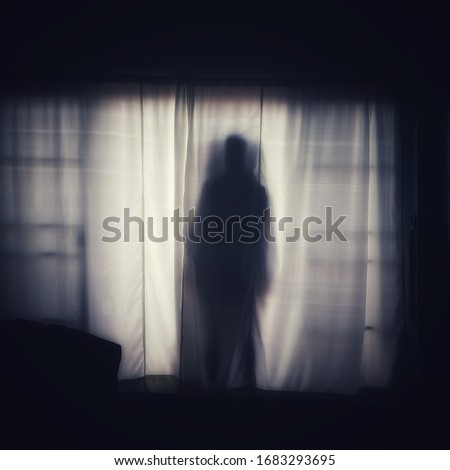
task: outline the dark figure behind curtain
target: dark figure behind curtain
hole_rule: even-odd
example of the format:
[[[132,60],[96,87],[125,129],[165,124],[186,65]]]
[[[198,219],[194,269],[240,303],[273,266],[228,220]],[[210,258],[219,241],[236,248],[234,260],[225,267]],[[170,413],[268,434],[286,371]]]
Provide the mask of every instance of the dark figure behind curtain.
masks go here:
[[[212,391],[218,391],[227,388],[254,386],[254,375],[255,363],[253,337],[257,300],[264,292],[267,284],[266,267],[266,252],[263,217],[268,202],[265,188],[260,184],[256,168],[256,154],[242,137],[233,135],[227,138],[219,156],[223,158],[223,171],[208,178],[204,183],[196,213],[200,218],[199,228],[195,229],[191,226],[191,235],[187,253],[188,257],[185,273],[185,292],[183,310],[183,337],[181,377],[182,383]],[[218,164],[217,155],[211,154],[210,166]]]

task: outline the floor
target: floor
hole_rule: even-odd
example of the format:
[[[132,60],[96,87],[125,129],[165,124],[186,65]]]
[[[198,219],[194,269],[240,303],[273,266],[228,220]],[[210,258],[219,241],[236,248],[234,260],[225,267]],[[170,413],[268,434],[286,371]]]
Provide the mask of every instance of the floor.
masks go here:
[[[3,448],[7,448],[174,449],[385,449],[450,448],[449,436],[444,430],[449,416],[442,406],[423,396],[413,388],[398,390],[383,390],[363,389],[356,397],[313,393],[291,393],[237,390],[219,395],[198,395],[178,393],[176,378],[160,376],[120,382],[116,395],[101,400],[86,398],[69,401],[63,398],[40,399],[38,404],[32,398],[12,408],[4,404],[2,416],[4,425]]]

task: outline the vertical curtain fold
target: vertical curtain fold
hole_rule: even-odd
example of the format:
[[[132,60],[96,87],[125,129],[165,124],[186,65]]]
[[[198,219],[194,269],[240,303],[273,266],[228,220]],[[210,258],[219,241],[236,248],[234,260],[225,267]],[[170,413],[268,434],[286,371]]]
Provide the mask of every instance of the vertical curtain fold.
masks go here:
[[[142,155],[140,86],[132,84],[126,85],[105,85],[89,88],[86,100],[89,126],[81,137],[88,140],[86,165],[83,169],[87,189],[85,213],[86,223],[86,254],[89,284],[88,295],[89,330],[95,334],[122,344],[122,357],[120,377],[136,377],[144,375],[144,361],[142,321],[143,309],[142,301],[143,295],[142,275],[143,269],[142,245],[144,234],[144,224],[138,221],[143,216]],[[109,225],[121,230],[120,240],[112,241],[110,233],[104,230],[104,220],[111,217],[120,218],[120,223],[116,219]]]
[[[180,308],[182,284],[182,246],[174,237],[174,227],[172,219],[177,208],[182,208],[183,185],[182,176],[186,158],[187,123],[186,119],[186,90],[175,85],[143,86],[144,145],[143,174],[147,232],[145,238],[145,270],[146,352],[146,374],[177,375],[179,370],[180,316]]]

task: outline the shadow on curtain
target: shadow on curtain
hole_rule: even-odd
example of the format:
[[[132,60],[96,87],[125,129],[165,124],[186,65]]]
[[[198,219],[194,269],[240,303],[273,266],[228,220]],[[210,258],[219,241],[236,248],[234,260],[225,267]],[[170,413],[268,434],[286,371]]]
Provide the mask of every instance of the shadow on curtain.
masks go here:
[[[213,150],[209,158],[209,177],[203,184],[196,214],[198,220],[191,224],[185,272],[185,283],[183,313],[183,339],[181,357],[181,381],[184,387],[201,387],[211,390],[223,390],[232,384],[236,387],[250,387],[255,385],[255,363],[252,328],[255,321],[257,301],[267,288],[266,243],[262,219],[268,204],[266,190],[258,181],[258,168],[257,155],[252,154],[244,138],[234,135],[228,137],[223,144],[224,152],[220,147]]]

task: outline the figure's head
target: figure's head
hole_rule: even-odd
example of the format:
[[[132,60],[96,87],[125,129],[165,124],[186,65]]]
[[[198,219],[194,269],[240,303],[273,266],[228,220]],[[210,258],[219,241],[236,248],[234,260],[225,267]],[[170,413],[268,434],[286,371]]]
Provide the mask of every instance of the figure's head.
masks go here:
[[[231,135],[226,139],[225,146],[225,169],[226,173],[238,174],[245,173],[247,169],[246,154],[246,149],[247,145],[245,140],[241,137],[237,135]]]

